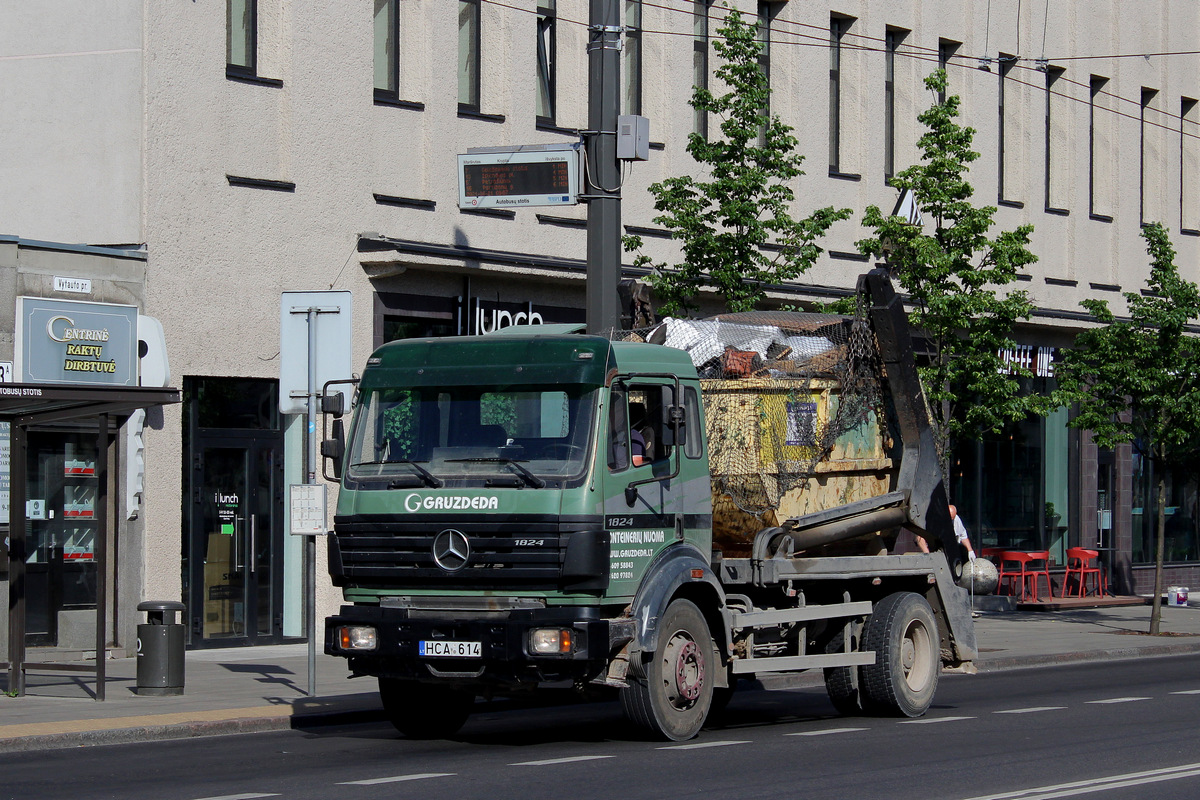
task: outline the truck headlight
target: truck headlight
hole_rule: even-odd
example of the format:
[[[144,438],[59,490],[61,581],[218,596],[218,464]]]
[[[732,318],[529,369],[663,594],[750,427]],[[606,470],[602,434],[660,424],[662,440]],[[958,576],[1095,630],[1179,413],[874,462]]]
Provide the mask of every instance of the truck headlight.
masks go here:
[[[563,628],[539,628],[530,631],[529,640],[530,652],[537,655],[568,655],[572,653],[573,639],[573,630]]]
[[[340,626],[336,632],[339,649],[346,651],[371,651],[377,648],[377,633],[375,628],[371,626]]]

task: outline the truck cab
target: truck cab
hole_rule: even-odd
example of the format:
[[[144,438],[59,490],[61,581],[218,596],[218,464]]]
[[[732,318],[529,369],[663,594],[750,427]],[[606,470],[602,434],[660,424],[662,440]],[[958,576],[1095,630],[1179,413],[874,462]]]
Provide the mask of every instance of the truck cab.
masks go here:
[[[327,621],[325,651],[348,658],[353,674],[379,677],[386,704],[459,709],[478,693],[505,693],[559,681],[608,683],[613,656],[629,644],[636,628],[628,612],[651,562],[667,548],[682,549],[710,581],[711,520],[700,388],[695,369],[683,351],[640,343],[618,342],[548,326],[515,334],[386,343],[371,356],[361,378],[345,452],[333,535],[329,537],[329,571],[348,604]]]

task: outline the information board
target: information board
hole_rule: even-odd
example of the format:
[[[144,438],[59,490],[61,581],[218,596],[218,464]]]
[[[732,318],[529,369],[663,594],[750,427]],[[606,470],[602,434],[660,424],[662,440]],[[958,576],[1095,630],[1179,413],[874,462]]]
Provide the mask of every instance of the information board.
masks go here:
[[[578,203],[580,150],[573,146],[567,149],[525,149],[502,152],[473,152],[458,156],[459,172],[459,208],[505,208],[573,205]]]

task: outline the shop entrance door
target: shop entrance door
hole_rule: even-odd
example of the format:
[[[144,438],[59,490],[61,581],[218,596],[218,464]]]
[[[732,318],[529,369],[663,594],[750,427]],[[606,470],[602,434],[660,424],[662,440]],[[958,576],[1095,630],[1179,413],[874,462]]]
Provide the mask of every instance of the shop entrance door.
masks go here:
[[[282,451],[277,435],[246,433],[218,435],[204,434],[194,445],[192,485],[192,572],[191,576],[192,646],[199,647],[270,644],[282,641],[283,586],[280,578],[283,549],[283,485]]]

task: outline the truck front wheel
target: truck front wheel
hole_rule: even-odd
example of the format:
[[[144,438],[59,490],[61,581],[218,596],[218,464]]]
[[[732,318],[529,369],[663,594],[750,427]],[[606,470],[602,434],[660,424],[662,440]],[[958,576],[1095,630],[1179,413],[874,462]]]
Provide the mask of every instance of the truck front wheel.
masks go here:
[[[872,711],[909,717],[922,716],[931,704],[937,687],[940,670],[939,638],[933,612],[925,599],[911,592],[899,592],[887,596],[877,604],[865,625],[862,648],[876,653],[876,663],[860,667],[860,682],[864,697],[864,707]]]
[[[719,667],[709,629],[699,609],[690,601],[678,599],[670,603],[659,622],[658,646],[648,662],[641,665],[642,676],[630,676],[621,694],[622,708],[631,721],[658,736],[673,741],[684,741],[696,736],[704,724],[711,707],[713,694],[713,670]]]
[[[467,691],[434,684],[425,684],[412,681],[379,677],[380,695],[385,712],[393,726],[408,738],[419,739],[443,738],[453,735],[463,726],[470,714],[474,703],[474,695]]]

